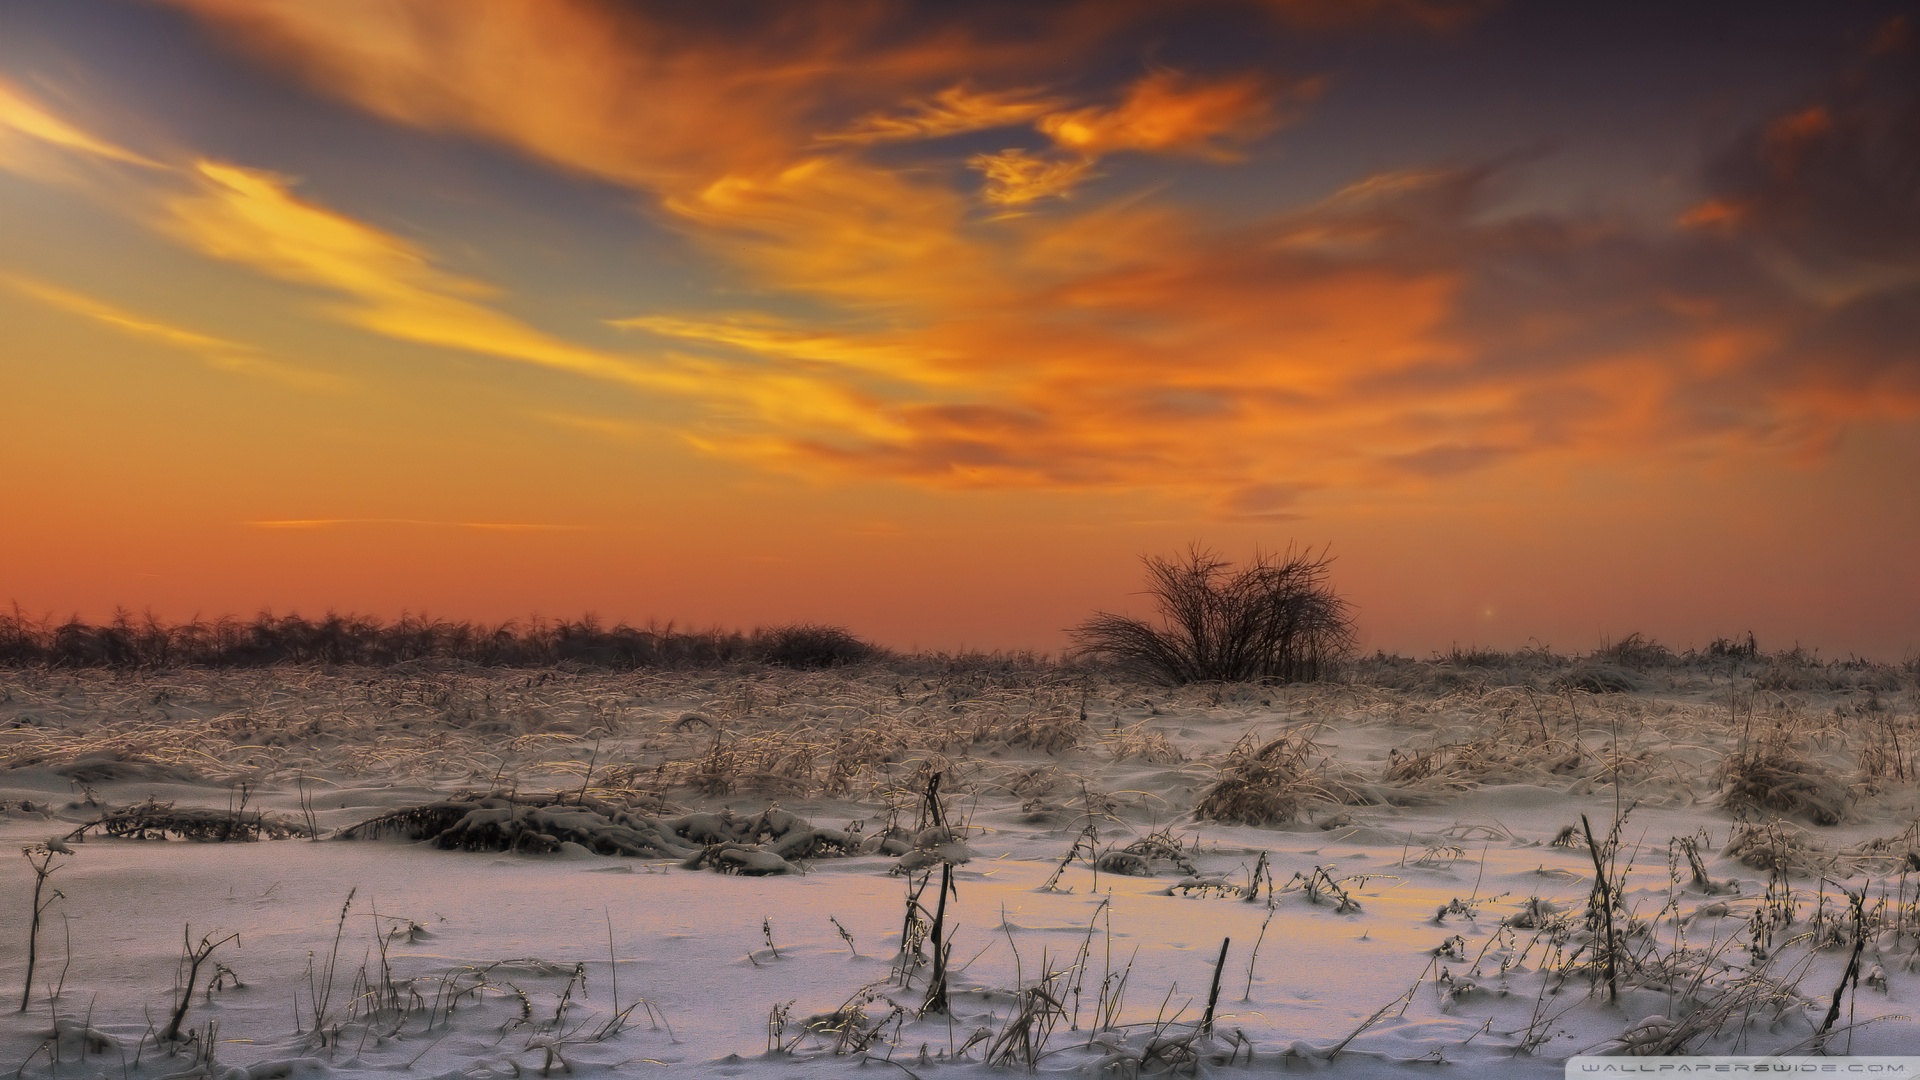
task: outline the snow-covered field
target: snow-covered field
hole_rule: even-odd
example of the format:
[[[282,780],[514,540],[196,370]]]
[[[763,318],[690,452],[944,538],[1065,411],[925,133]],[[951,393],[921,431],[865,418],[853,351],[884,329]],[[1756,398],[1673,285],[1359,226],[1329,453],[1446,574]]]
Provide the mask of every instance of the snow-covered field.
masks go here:
[[[1333,1076],[1424,1075],[1440,1061],[1529,1077],[1557,1075],[1570,1054],[1627,1050],[1898,1053],[1920,1046],[1920,836],[1914,770],[1920,725],[1912,673],[1803,666],[1481,669],[1404,662],[1360,669],[1353,682],[1287,687],[1143,687],[1067,670],[992,664],[614,674],[417,665],[380,671],[0,672],[0,836],[13,852],[0,867],[0,1070],[32,1077],[314,1077],[385,1072],[474,1077],[675,1069],[713,1075],[964,1074],[987,1062],[1090,1075],[1284,1068]],[[390,812],[455,799],[407,822],[485,850],[331,834]],[[209,832],[275,823],[322,836],[225,843],[111,836],[169,824]],[[936,912],[951,956],[949,1009],[926,1012]],[[25,977],[37,863],[48,866],[28,1008],[16,1013]],[[1195,806],[1289,818],[1260,825],[1196,819]],[[927,778],[938,773],[946,832],[928,819]],[[1596,903],[1596,846],[1613,896]],[[1791,810],[1740,804],[1741,791]],[[195,972],[182,955],[212,945]],[[1213,1025],[1201,1024],[1217,976]]]

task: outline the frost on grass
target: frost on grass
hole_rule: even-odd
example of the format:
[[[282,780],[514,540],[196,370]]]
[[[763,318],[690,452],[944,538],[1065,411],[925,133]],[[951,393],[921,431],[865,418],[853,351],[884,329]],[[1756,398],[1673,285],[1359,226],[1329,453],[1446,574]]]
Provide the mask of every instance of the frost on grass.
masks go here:
[[[1337,770],[1323,759],[1317,766],[1311,760],[1317,749],[1309,735],[1297,730],[1259,744],[1245,738],[1230,750],[1218,780],[1202,795],[1192,811],[1197,818],[1225,823],[1263,825],[1291,823],[1312,803],[1366,804],[1377,801],[1361,780]]]
[[[135,840],[183,840],[201,842],[221,842],[275,840],[311,836],[311,830],[305,824],[254,811],[177,806],[150,798],[145,802],[107,812],[94,822],[81,826],[77,834],[94,827],[107,836]]]
[[[491,794],[459,797],[396,810],[342,830],[338,837],[349,840],[400,839],[428,842],[439,848],[472,851],[504,851],[551,854],[571,844],[597,855],[680,859],[689,868],[755,875],[795,872],[794,860],[846,855],[853,851],[857,840],[842,830],[816,827],[797,815],[772,807],[757,815],[740,816],[728,811],[660,817],[604,801],[575,796]]]
[[[1817,825],[1832,826],[1844,820],[1853,796],[1848,784],[1798,746],[1789,729],[1784,725],[1749,748],[1729,756],[1720,772],[1724,784],[1720,805],[1732,811],[1752,810],[1809,817]]]
[[[1919,697],[1908,676],[1830,668],[1782,679],[1619,650],[1590,662],[1632,671],[1637,690],[1585,684],[1542,653],[1366,662],[1339,683],[1150,686],[1076,668],[973,664],[632,672],[549,670],[0,671],[0,831],[26,847],[89,825],[47,887],[36,974],[25,982],[26,927],[0,937],[0,983],[32,1007],[0,1019],[0,1051],[23,1078],[194,1075],[604,1075],[658,1060],[693,1075],[826,1075],[884,1058],[917,1074],[981,1075],[988,1061],[1082,1075],[1303,1067],[1350,1079],[1417,1062],[1546,1076],[1573,1052],[1899,1050],[1916,1038],[1905,1004],[1920,992]],[[244,839],[255,814],[331,834],[420,844],[159,845],[120,842],[118,835]],[[245,936],[205,961],[177,1042],[155,1045],[192,972],[177,969],[184,926]],[[923,1013],[936,895],[947,895],[948,1011]],[[1223,937],[1233,940],[1213,1035],[1201,1031],[1201,1006]],[[938,772],[957,824],[914,821],[912,807]],[[7,912],[24,913],[33,880],[16,862]],[[734,879],[672,871],[673,863],[734,873]],[[349,915],[331,890],[363,887]]]

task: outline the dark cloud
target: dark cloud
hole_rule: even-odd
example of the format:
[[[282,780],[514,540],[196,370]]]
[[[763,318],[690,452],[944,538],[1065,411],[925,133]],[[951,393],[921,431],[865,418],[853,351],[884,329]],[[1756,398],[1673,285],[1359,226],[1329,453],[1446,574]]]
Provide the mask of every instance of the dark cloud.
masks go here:
[[[1882,32],[1885,41],[1824,100],[1810,102],[1745,134],[1714,160],[1708,171],[1713,206],[1722,208],[1730,231],[1789,258],[1821,288],[1869,288],[1888,275],[1911,275],[1920,269],[1920,51],[1909,37]]]

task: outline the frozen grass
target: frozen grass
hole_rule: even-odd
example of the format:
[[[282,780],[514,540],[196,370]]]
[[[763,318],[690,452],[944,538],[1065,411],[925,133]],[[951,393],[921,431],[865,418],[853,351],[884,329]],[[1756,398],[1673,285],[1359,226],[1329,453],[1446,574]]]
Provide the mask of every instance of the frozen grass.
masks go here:
[[[78,839],[91,829],[97,829],[106,836],[134,840],[161,840],[174,839],[199,842],[220,842],[274,840],[313,835],[312,830],[301,823],[245,809],[243,804],[223,809],[199,807],[179,807],[150,798],[144,802],[106,812],[93,822],[81,825],[68,839]]]
[[[649,672],[395,671],[372,680],[352,670],[279,669],[125,674],[102,671],[0,670],[0,768],[50,767],[83,785],[137,777],[233,784],[342,771],[363,777],[485,786],[562,786],[567,777],[599,794],[622,798],[679,787],[714,796],[736,792],[870,794],[929,761],[1012,750],[1059,754],[1087,740],[1083,678],[1044,669],[918,677],[887,671],[832,673],[771,668],[731,672]],[[1167,755],[1164,741],[1141,735],[1134,753]],[[585,759],[596,745],[599,761],[589,776]]]
[[[1226,823],[1265,825],[1289,823],[1297,819],[1307,806],[1314,803],[1363,804],[1378,801],[1361,779],[1335,767],[1319,753],[1308,731],[1296,730],[1259,743],[1247,736],[1229,750],[1219,778],[1201,797],[1192,810],[1196,818]]]
[[[743,943],[679,970],[711,1001],[764,985],[747,1012],[674,1006],[673,1023],[723,1072],[887,1057],[920,1075],[924,1060],[1129,1074],[1309,1060],[1334,1070],[1418,1059],[1549,1065],[1572,1051],[1778,1049],[1913,1032],[1886,1016],[1920,962],[1920,807],[1913,771],[1920,713],[1911,688],[1768,689],[1750,656],[1746,675],[1616,649],[1651,688],[1624,694],[1555,686],[1568,667],[1528,656],[1525,680],[1501,683],[1502,667],[1403,666],[1378,672],[1481,671],[1474,679],[1152,687],[1030,661],[953,658],[816,671],[763,667],[668,671],[281,668],[198,671],[0,670],[0,761],[11,784],[0,825],[30,840],[133,812],[128,837],[244,839],[253,820],[360,830],[445,843],[455,854],[367,844],[89,845],[67,867],[275,856],[255,895],[306,860],[359,867],[464,858],[462,901],[394,878],[346,912],[333,892],[324,916],[209,952],[178,985],[198,985],[175,1040],[156,1040],[183,998],[158,978],[143,983],[155,1030],[145,1035],[123,997],[86,1019],[87,1000],[35,985],[17,1040],[27,1076],[118,1074],[140,1078],[268,1061],[239,1037],[317,1069],[455,1071],[484,1056],[495,1075],[607,1068],[673,1052],[650,1002],[606,995],[619,961],[578,947],[600,935],[601,899],[671,894],[699,914],[684,946],[656,937],[621,952],[700,947],[724,909]],[[1720,801],[1758,773],[1745,762],[1803,762],[1841,802],[1832,827],[1803,802]],[[202,902],[237,920],[250,893],[188,885],[169,894],[166,961],[214,924]],[[65,897],[34,939],[57,988],[69,955],[91,994],[84,910],[64,957]],[[525,954],[432,937],[442,926],[400,896],[504,933],[541,935]],[[1233,995],[1203,1028],[1221,938],[1232,937]],[[262,970],[257,948],[315,957],[285,1009],[287,971]],[[750,873],[762,855],[800,872],[751,882],[684,873],[671,863]],[[549,909],[576,891],[595,898],[585,938]],[[956,820],[927,835],[926,793],[936,774]],[[946,1010],[928,1009],[934,922],[947,981]],[[28,943],[22,918],[19,940],[0,943],[11,986]],[[57,880],[69,898],[103,882],[64,870]],[[721,1061],[765,1036],[768,1058]],[[266,983],[290,1037],[266,1024]],[[921,889],[903,924],[899,893]]]
[[[1308,801],[1377,802],[1382,787],[1422,796],[1515,782],[1606,786],[1616,775],[1656,798],[1695,798],[1726,789],[1730,804],[1834,818],[1854,799],[1911,784],[1920,738],[1914,692],[1846,691],[1823,713],[1805,697],[1724,682],[1666,695],[1561,692],[1525,685],[1405,689],[1354,682],[1273,687],[1217,685],[1153,691],[1049,665],[928,665],[921,672],[875,667],[818,672],[772,668],[628,673],[403,668],[372,675],[353,669],[290,668],[124,673],[90,670],[0,669],[0,768],[50,767],[83,787],[135,778],[241,786],[343,772],[370,779],[494,789],[563,790],[571,784],[605,797],[630,799],[663,794],[875,797],[921,769],[968,761],[953,782],[990,787],[1032,782],[1004,760],[1073,757],[1099,750],[1116,763],[1177,766],[1193,752],[1172,740],[1156,713],[1199,708],[1223,717],[1285,714],[1302,721],[1339,716],[1402,728],[1390,759],[1375,765],[1336,758],[1331,772],[1293,758],[1297,745],[1246,744],[1220,762],[1228,787],[1212,805],[1272,801],[1259,815],[1289,817],[1287,789]]]
[[[1844,820],[1852,795],[1841,779],[1816,762],[1802,755],[1791,745],[1769,741],[1745,752],[1730,756],[1720,775],[1724,785],[1721,806],[1734,811],[1753,811],[1805,815],[1818,825],[1834,825]]]
[[[796,861],[850,855],[861,845],[857,834],[816,826],[794,814],[772,807],[756,815],[738,816],[730,811],[659,816],[633,805],[561,793],[532,795],[471,794],[392,811],[338,831],[336,838],[354,840],[398,839],[427,842],[443,849],[553,854],[571,848],[596,855],[678,859],[688,868],[753,875],[797,873]]]
[[[1569,690],[1600,694],[1699,689],[1736,682],[1749,691],[1782,696],[1810,693],[1832,693],[1891,696],[1920,690],[1920,659],[1894,665],[1852,658],[1829,660],[1797,648],[1769,655],[1750,641],[1717,640],[1704,648],[1675,651],[1635,633],[1590,653],[1556,653],[1542,646],[1511,651],[1458,647],[1422,660],[1381,654],[1349,661],[1341,677],[1374,686],[1433,692],[1519,687],[1557,692]]]

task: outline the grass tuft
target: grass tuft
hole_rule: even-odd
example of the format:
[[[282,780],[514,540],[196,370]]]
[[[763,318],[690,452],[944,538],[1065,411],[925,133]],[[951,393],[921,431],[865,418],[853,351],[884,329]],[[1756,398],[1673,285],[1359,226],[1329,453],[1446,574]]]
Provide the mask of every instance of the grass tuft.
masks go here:
[[[1830,770],[1807,756],[1786,725],[1780,725],[1765,737],[1725,758],[1718,775],[1722,785],[1720,806],[1735,813],[1759,811],[1773,814],[1803,815],[1822,827],[1836,825],[1844,820],[1853,797],[1848,785]]]
[[[1318,801],[1360,805],[1374,800],[1356,785],[1330,775],[1324,765],[1317,769],[1308,764],[1317,747],[1305,733],[1296,730],[1257,746],[1245,738],[1231,750],[1220,777],[1201,797],[1194,807],[1194,817],[1231,824],[1268,825],[1295,822],[1306,805]]]

